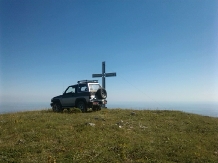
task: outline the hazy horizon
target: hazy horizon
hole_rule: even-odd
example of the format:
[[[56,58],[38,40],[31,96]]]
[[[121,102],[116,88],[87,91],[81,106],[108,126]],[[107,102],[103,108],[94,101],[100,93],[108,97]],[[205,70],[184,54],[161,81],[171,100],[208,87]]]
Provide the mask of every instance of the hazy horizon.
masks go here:
[[[218,102],[163,102],[159,103],[155,102],[128,102],[124,103],[120,102],[121,103],[111,103],[107,104],[108,109],[118,108],[123,109],[144,110],[169,110],[182,111],[184,112],[197,114],[207,116],[218,117]],[[51,108],[49,104],[50,103],[45,102],[41,103],[34,102],[30,103],[26,102],[27,103],[0,103],[0,114],[4,113],[19,112],[23,111],[42,110]]]

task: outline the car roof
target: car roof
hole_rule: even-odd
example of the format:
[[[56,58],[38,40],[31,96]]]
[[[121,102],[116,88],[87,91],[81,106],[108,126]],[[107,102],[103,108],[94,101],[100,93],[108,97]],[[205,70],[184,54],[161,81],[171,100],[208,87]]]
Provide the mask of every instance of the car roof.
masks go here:
[[[83,83],[98,83],[98,80],[81,80],[77,82],[78,84]]]
[[[67,87],[73,86],[77,86],[79,84],[99,84],[98,81],[99,80],[80,80],[82,81],[78,81],[77,84],[71,85]]]

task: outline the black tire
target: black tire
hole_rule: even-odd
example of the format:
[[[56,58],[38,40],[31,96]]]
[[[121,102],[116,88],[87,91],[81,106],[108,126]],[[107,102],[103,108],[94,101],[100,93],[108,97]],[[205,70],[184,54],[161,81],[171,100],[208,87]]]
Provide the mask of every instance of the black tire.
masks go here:
[[[52,107],[52,110],[55,112],[59,112],[63,111],[61,105],[58,103],[54,103]]]
[[[96,95],[98,99],[106,99],[107,97],[107,93],[105,89],[103,88],[101,88],[97,90]]]
[[[97,109],[97,111],[100,111],[101,110],[101,106],[98,106]]]
[[[97,111],[97,107],[95,106],[93,106],[92,109],[92,111]]]
[[[97,111],[101,110],[101,106],[93,106],[92,109],[93,111]]]
[[[87,111],[87,107],[84,101],[79,101],[77,104],[77,108],[79,108],[82,112],[86,112]]]

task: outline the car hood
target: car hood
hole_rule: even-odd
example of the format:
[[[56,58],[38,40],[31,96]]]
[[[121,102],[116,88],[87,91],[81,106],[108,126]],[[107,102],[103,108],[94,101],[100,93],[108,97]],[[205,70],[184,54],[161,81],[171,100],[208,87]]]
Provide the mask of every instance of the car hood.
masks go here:
[[[56,96],[52,98],[52,100],[55,99],[61,98],[63,96],[61,95],[57,96]]]

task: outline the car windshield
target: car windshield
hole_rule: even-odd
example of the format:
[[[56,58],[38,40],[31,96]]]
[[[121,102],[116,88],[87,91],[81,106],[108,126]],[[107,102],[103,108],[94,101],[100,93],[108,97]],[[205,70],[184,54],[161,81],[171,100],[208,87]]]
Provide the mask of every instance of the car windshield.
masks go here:
[[[96,92],[100,87],[100,85],[98,84],[89,84],[89,88],[91,92]]]

